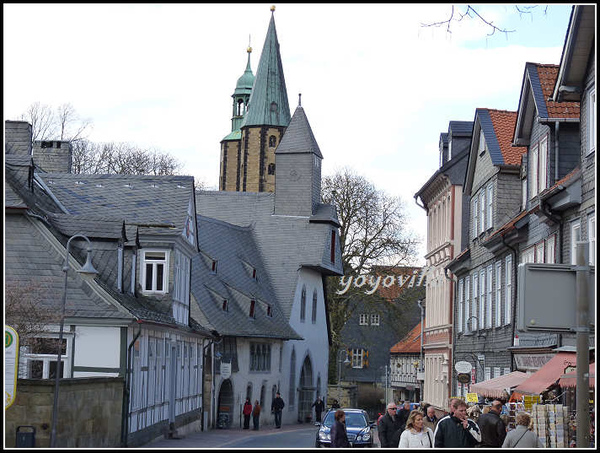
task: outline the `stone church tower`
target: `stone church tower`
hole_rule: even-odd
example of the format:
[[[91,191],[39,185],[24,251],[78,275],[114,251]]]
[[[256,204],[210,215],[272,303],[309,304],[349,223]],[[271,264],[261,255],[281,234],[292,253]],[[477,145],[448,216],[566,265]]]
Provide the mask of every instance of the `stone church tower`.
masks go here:
[[[248,62],[244,74],[239,78],[233,96],[232,131],[221,142],[219,190],[250,192],[275,192],[275,152],[291,119],[284,76],[272,7],[272,15],[255,77],[250,66],[250,54],[252,49],[248,47]]]

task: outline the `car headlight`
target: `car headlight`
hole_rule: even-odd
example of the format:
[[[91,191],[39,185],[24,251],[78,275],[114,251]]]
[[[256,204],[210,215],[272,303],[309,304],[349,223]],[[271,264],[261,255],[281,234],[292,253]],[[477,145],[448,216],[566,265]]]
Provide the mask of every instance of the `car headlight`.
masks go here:
[[[330,434],[323,431],[320,431],[319,434],[319,439],[323,441],[330,441]]]

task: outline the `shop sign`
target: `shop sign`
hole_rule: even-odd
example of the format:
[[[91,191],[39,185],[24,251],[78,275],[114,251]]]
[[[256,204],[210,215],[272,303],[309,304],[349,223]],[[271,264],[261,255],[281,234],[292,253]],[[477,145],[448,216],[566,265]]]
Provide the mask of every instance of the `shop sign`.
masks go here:
[[[459,373],[470,373],[472,369],[472,364],[466,361],[457,361],[455,365],[455,370]]]
[[[228,379],[231,375],[231,371],[232,367],[231,368],[231,363],[232,362],[228,363],[221,362],[220,367],[220,373],[222,378],[224,379]]]
[[[467,373],[459,373],[457,377],[458,382],[463,384],[467,384],[469,383],[471,378],[469,374]]]
[[[9,408],[14,403],[16,396],[18,369],[18,360],[19,340],[17,332],[11,327],[5,325],[5,395],[5,410]]]

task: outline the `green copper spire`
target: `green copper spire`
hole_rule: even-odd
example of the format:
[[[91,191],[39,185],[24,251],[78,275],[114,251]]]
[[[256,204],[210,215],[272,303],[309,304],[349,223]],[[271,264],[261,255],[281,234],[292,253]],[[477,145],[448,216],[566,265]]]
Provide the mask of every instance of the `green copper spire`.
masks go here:
[[[233,101],[232,124],[231,133],[226,136],[223,140],[239,140],[241,137],[241,133],[240,129],[246,113],[255,78],[251,69],[250,59],[252,50],[252,47],[248,46],[247,50],[248,56],[247,65],[244,73],[238,80],[233,94],[232,95]]]
[[[290,110],[287,97],[287,93],[273,13],[270,22],[260,59],[249,102],[248,111],[242,126],[259,126],[266,125],[287,127],[291,118]],[[274,12],[274,6],[270,10]]]

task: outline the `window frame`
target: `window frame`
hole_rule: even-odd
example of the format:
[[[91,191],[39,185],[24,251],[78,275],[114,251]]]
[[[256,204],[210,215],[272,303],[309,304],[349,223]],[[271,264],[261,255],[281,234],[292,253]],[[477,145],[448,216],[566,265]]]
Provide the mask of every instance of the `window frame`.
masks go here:
[[[140,257],[141,261],[140,272],[140,283],[142,294],[168,294],[169,286],[169,274],[170,250],[157,248],[150,249],[144,249],[140,250]],[[152,289],[146,289],[147,272],[147,268],[148,264],[152,264]],[[156,289],[158,280],[156,271],[161,264],[163,265],[162,276],[162,290]],[[164,259],[148,259],[146,255],[152,253],[164,253]]]
[[[596,112],[596,93],[595,87],[590,90],[587,96],[588,106],[587,105],[588,121],[587,120],[588,128],[588,140],[587,147],[586,156],[591,154],[595,152],[597,141],[597,135]]]
[[[588,232],[589,254],[589,265],[595,266],[596,250],[596,233],[595,216],[595,212],[588,217]]]

